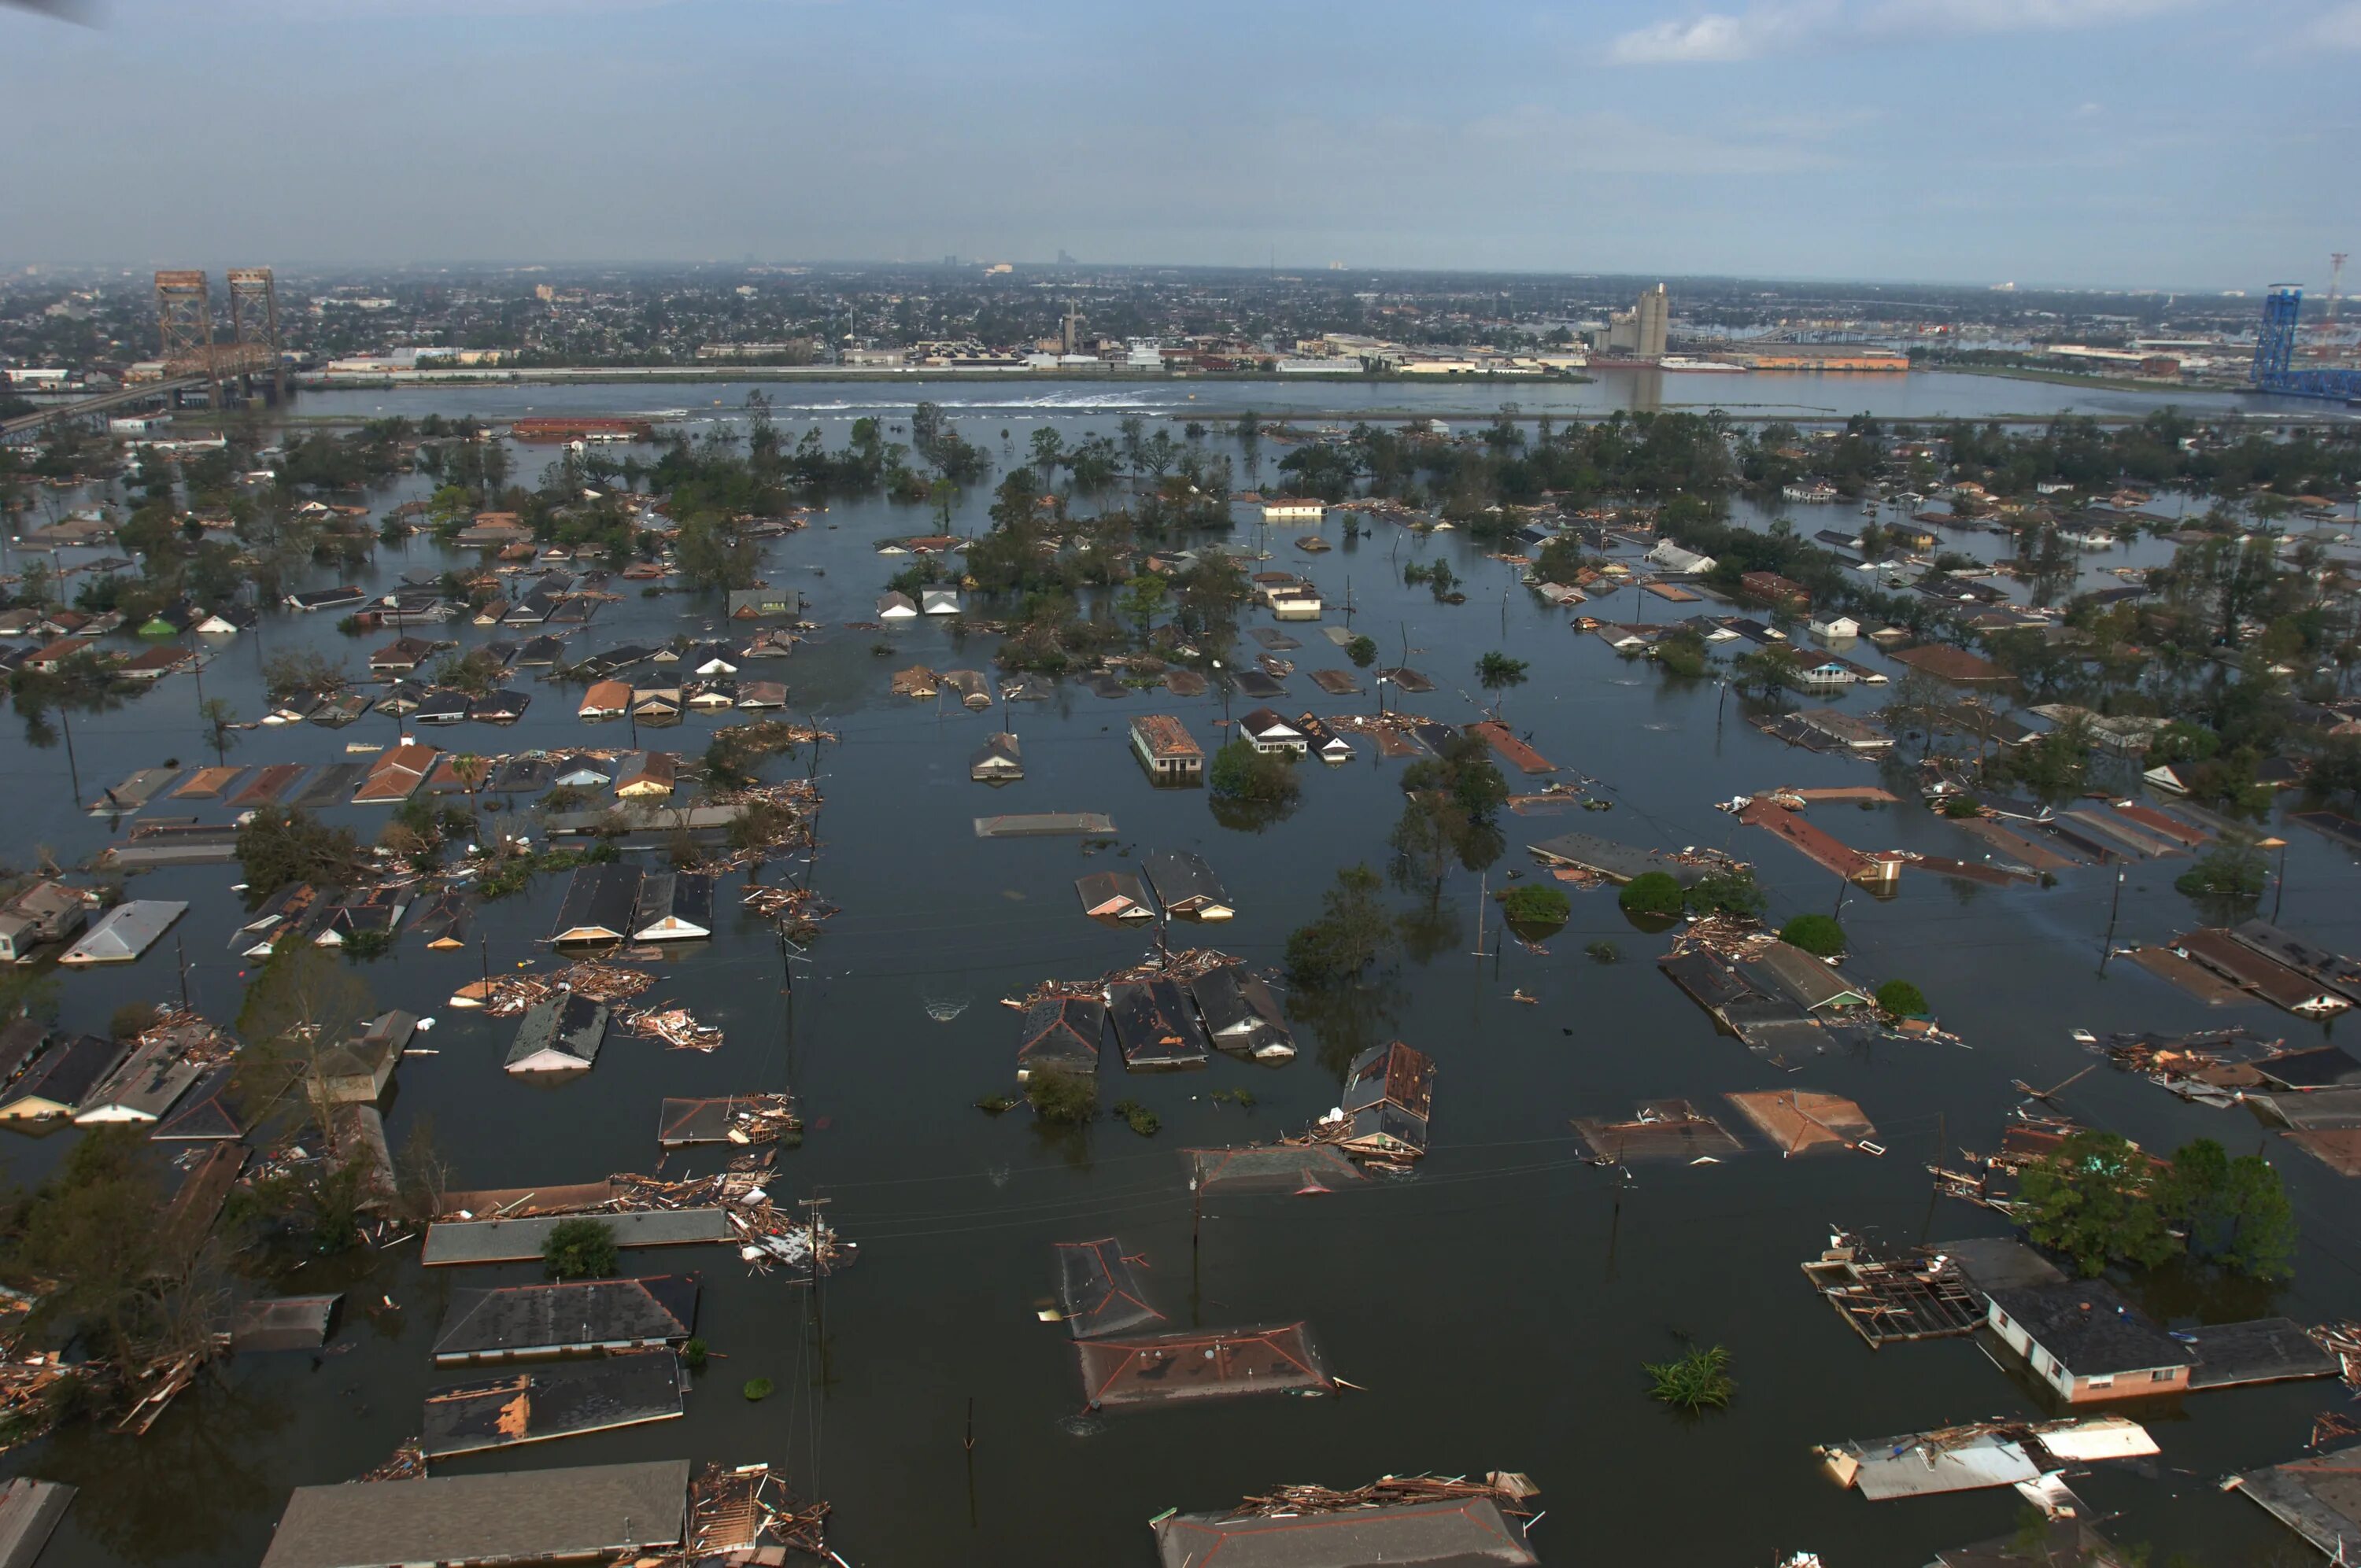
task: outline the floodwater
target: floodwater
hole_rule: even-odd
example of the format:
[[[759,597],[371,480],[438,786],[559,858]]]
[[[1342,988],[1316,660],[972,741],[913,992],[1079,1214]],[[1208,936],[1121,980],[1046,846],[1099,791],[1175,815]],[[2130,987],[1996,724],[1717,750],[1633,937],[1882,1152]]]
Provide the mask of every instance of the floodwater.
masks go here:
[[[1966,1046],[1883,1044],[1782,1073],[1725,1036],[1653,967],[1665,939],[1632,930],[1608,893],[1576,894],[1574,921],[1539,954],[1477,932],[1478,879],[1458,874],[1421,924],[1418,949],[1390,980],[1305,1025],[1294,1063],[1102,1080],[1163,1118],[1152,1139],[1109,1119],[1071,1136],[972,1107],[1012,1081],[1016,1019],[999,999],[1137,959],[1144,938],[1085,921],[1071,880],[1161,847],[1202,850],[1240,912],[1198,938],[1269,965],[1341,865],[1384,862],[1401,762],[1306,764],[1301,808],[1259,833],[1217,825],[1202,793],[1152,790],[1125,747],[1131,715],[1173,711],[1211,748],[1223,699],[1100,698],[1077,686],[985,715],[889,696],[896,667],[989,668],[990,639],[956,646],[940,624],[856,632],[900,558],[874,555],[877,538],[930,530],[926,510],[856,499],[765,548],[769,579],[803,588],[827,631],[782,667],[795,709],[830,727],[816,886],[842,906],[784,990],[780,953],[763,924],[725,914],[714,942],[666,959],[658,989],[728,1031],[710,1057],[616,1036],[587,1078],[530,1088],[499,1070],[512,1025],[446,1007],[478,955],[428,955],[413,937],[364,972],[381,1001],[438,1018],[388,1104],[394,1146],[428,1122],[462,1186],[542,1186],[654,1168],[658,1099],[793,1088],[811,1129],[771,1185],[782,1202],[821,1194],[861,1260],[812,1294],[744,1271],[726,1248],[629,1255],[638,1272],[700,1268],[711,1362],[682,1420],[456,1463],[450,1473],[663,1457],[786,1463],[798,1489],[836,1505],[835,1546],[854,1563],[1148,1563],[1152,1515],[1221,1506],[1280,1481],[1356,1486],[1386,1472],[1527,1470],[1552,1509],[1534,1539],[1547,1561],[1757,1564],[1809,1547],[1834,1567],[1925,1563],[1936,1549],[2013,1531],[2020,1505],[2007,1491],[1872,1504],[1826,1480],[1807,1445],[2039,1409],[2030,1389],[1966,1340],[1867,1350],[1796,1273],[1837,1223],[1901,1241],[1997,1233],[1996,1215],[1931,1195],[1924,1163],[1944,1146],[1992,1148],[2018,1078],[2046,1088],[2093,1063],[2067,1032],[2246,1024],[2295,1039],[2327,1032],[2256,1004],[2210,1008],[2105,953],[2113,873],[2075,870],[2050,889],[1977,887],[1910,873],[1894,900],[1844,905],[1858,976],[1914,979]],[[1438,687],[1403,706],[1450,722],[1476,717],[1474,663],[1494,647],[1532,662],[1505,713],[1555,763],[1600,781],[1615,810],[1503,818],[1510,848],[1488,879],[1532,867],[1524,845],[1575,828],[1653,846],[1725,845],[1756,861],[1778,917],[1837,904],[1833,876],[1711,806],[1752,788],[1872,783],[1870,765],[1793,751],[1751,729],[1709,683],[1675,684],[1569,629],[1455,533],[1420,541],[1386,524],[1356,543],[1329,523],[1333,552],[1307,556],[1273,531],[1273,565],[1299,568]],[[83,1487],[44,1564],[253,1563],[292,1486],[347,1479],[416,1432],[434,1331],[451,1288],[532,1279],[530,1266],[423,1272],[410,1245],[275,1282],[349,1292],[330,1351],[225,1362],[138,1441],[79,1427],[8,1456],[8,1467]],[[1352,1393],[1126,1411],[1085,1423],[1070,1341],[1035,1316],[1052,1290],[1051,1243],[1112,1234],[1148,1260],[1151,1297],[1177,1327],[1306,1321]],[[2202,1395],[2156,1420],[2163,1460],[2076,1481],[2117,1539],[2238,1563],[2294,1545],[2279,1525],[2214,1484],[2229,1470],[2294,1458],[2338,1388],[2303,1384]],[[1438,1058],[1433,1148],[1415,1177],[1343,1194],[1210,1201],[1194,1227],[1180,1149],[1276,1137],[1332,1105],[1343,1059],[1397,1036]],[[2280,1292],[2177,1288],[2178,1310],[2361,1317],[2361,1236],[2348,1187],[2236,1113],[2193,1108],[2101,1065],[2060,1097],[2073,1113],[2162,1150],[2203,1135],[2268,1154],[2288,1177],[2305,1234],[2293,1284]],[[1604,1172],[1577,1160],[1570,1118],[1773,1086],[1829,1090],[1860,1101],[1888,1153]],[[72,805],[142,765],[209,761],[188,674],[115,711],[73,719],[74,755],[0,737],[14,859],[89,857],[115,831]],[[236,1012],[234,866],[142,875],[136,895],[189,900],[190,916],[137,966],[64,980],[65,1025],[99,1029],[122,1000],[189,992],[210,1017]],[[2332,948],[2361,942],[2361,882],[2347,856],[2296,827],[2282,923]],[[650,409],[648,388],[307,396],[302,412]],[[272,613],[261,631],[215,645],[203,692],[257,714],[262,654],[296,644],[365,658],[324,617]],[[1740,1388],[1728,1411],[1686,1420],[1648,1401],[1639,1364],[1676,1353],[1685,1336],[1728,1345]],[[625,744],[624,729],[577,723],[571,689],[533,685],[533,707],[514,729],[422,734],[456,750]],[[982,388],[960,428],[1009,466],[1044,418],[1071,440],[1131,404],[1021,408]],[[1848,842],[1973,858],[1972,839],[1912,806],[1814,808]],[[717,625],[712,601],[626,597],[578,635],[593,649]],[[338,732],[303,726],[244,733],[230,761],[329,762],[396,729],[374,716]],[[978,840],[976,815],[1053,809],[1110,813],[1121,845],[1092,855],[1071,839]],[[2130,868],[2116,940],[2161,938],[2195,918],[2165,863]],[[486,919],[494,968],[538,960],[564,881],[548,878]],[[1315,627],[1301,627],[1286,710],[1351,711],[1375,700],[1320,695],[1308,672],[1345,663]],[[1027,778],[999,791],[967,781],[968,755],[1001,720],[1024,737]],[[770,389],[789,433],[829,416],[886,396],[872,387]],[[1461,607],[1400,586],[1402,564],[1440,554],[1468,582]],[[36,1181],[73,1135],[0,1139],[13,1180]],[[370,587],[446,558],[420,539],[379,554]],[[645,741],[695,754],[718,721],[696,717]],[[2016,408],[2048,388],[1968,381]],[[1806,531],[1853,520],[1841,509],[1802,509]],[[2147,545],[2092,557],[2092,567],[2158,558]],[[1624,951],[1611,967],[1582,956],[1600,938]],[[985,526],[981,486],[955,526]],[[712,1150],[664,1174],[716,1169]]]

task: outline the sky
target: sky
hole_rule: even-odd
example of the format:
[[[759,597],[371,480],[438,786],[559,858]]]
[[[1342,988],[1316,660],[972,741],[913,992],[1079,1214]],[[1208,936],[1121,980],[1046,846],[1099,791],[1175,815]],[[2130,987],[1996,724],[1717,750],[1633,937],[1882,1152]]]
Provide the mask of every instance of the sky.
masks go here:
[[[14,148],[0,162],[0,264],[320,265],[456,262],[1051,260],[1146,264],[1499,269],[2191,289],[2326,283],[2327,256],[2361,236],[2354,75],[2361,67],[2361,0],[1576,0],[1552,5],[1390,0],[1203,0],[1164,5],[1053,0],[42,0],[0,5],[0,96]],[[49,14],[82,5],[93,26]]]

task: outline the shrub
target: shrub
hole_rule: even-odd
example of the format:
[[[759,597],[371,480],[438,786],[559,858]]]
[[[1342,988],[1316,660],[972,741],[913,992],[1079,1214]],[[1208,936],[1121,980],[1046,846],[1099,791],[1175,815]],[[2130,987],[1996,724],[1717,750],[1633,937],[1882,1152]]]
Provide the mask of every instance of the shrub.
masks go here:
[[[1718,872],[1704,878],[1686,893],[1687,906],[1698,915],[1722,914],[1743,918],[1760,918],[1768,902],[1750,871]]]
[[[1116,1103],[1113,1108],[1115,1114],[1124,1120],[1133,1132],[1143,1136],[1152,1135],[1160,1129],[1160,1118],[1151,1111],[1134,1101],[1126,1099]]]
[[[1642,1365],[1652,1380],[1651,1396],[1659,1401],[1692,1413],[1728,1406],[1734,1392],[1734,1381],[1728,1373],[1729,1352],[1718,1345],[1709,1347],[1694,1347],[1676,1360]]]
[[[708,1361],[709,1353],[707,1343],[702,1337],[691,1337],[683,1343],[680,1354],[684,1365],[692,1372],[703,1370]]]
[[[1510,922],[1521,926],[1554,927],[1563,926],[1570,916],[1571,905],[1568,896],[1556,887],[1528,883],[1513,886],[1503,893],[1499,899]]]
[[[1018,1098],[1001,1093],[993,1093],[980,1098],[975,1103],[976,1107],[994,1116],[1003,1114],[1024,1102]]]
[[[775,1386],[771,1379],[759,1377],[747,1381],[742,1387],[743,1397],[750,1401],[759,1401],[768,1398],[774,1390]]]
[[[1836,957],[1846,950],[1846,938],[1839,922],[1831,916],[1818,914],[1806,914],[1794,916],[1780,930],[1780,939],[1805,951],[1824,959]]]
[[[1026,1084],[1026,1098],[1042,1122],[1064,1124],[1076,1124],[1091,1121],[1097,1112],[1097,1085],[1095,1076],[1076,1074],[1053,1068],[1039,1068],[1029,1073]]]
[[[606,1277],[616,1274],[620,1255],[611,1226],[600,1220],[579,1217],[565,1220],[553,1227],[544,1245],[543,1255],[546,1275],[552,1279],[564,1280]]]
[[[1620,948],[1612,941],[1599,940],[1587,945],[1585,949],[1586,954],[1595,961],[1601,964],[1613,964],[1620,959]]]
[[[1880,1008],[1889,1014],[1896,1016],[1923,1016],[1928,1013],[1928,1004],[1922,992],[1913,982],[1894,979],[1879,986],[1875,993],[1875,1000]]]
[[[1632,879],[1619,894],[1619,904],[1629,915],[1675,916],[1681,913],[1686,902],[1684,891],[1674,876],[1661,872],[1649,872]]]
[[[1949,818],[1961,820],[1975,818],[1981,816],[1981,808],[1974,799],[1965,795],[1957,795],[1948,799],[1943,807],[1943,815]]]

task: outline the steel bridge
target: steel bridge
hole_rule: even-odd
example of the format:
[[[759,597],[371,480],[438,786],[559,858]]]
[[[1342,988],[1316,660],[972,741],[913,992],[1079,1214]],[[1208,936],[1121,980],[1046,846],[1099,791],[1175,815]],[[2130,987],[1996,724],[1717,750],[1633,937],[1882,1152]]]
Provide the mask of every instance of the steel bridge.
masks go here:
[[[2291,368],[2302,297],[2300,284],[2272,284],[2267,292],[2250,378],[2256,390],[2268,393],[2349,402],[2361,400],[2361,368]]]

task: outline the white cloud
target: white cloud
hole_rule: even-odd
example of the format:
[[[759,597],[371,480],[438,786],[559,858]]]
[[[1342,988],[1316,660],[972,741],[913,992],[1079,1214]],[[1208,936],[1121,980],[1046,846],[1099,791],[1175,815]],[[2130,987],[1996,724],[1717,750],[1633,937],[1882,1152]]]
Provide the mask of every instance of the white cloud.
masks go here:
[[[1620,35],[1610,42],[1607,55],[1611,63],[1650,65],[1750,60],[1773,55],[1940,36],[2061,31],[2123,24],[2207,4],[2209,0],[1811,0],[1804,4],[1761,5],[1741,13],[1708,12],[1660,21]],[[2361,47],[2361,0],[2345,0],[2342,8],[2321,18],[2322,34],[2349,35],[2353,47]]]
[[[1620,35],[1609,47],[1609,60],[1620,64],[1659,64],[1746,60],[1795,49],[1836,20],[1839,13],[1835,0],[1803,5],[1759,7],[1741,15],[1707,13],[1684,20],[1668,19]]]
[[[2323,47],[2361,50],[2361,0],[2349,0],[2346,4],[2334,7],[2321,14],[2306,30],[2305,36],[2311,43]]]

